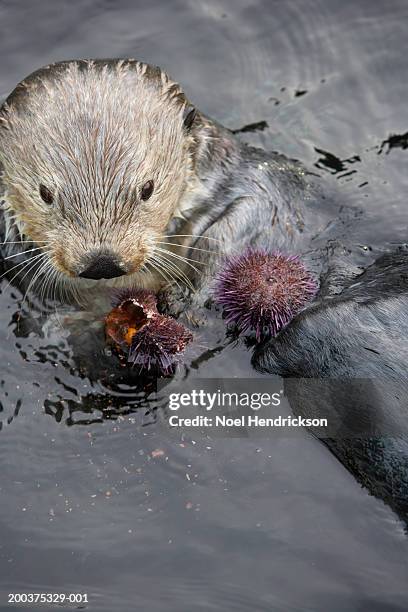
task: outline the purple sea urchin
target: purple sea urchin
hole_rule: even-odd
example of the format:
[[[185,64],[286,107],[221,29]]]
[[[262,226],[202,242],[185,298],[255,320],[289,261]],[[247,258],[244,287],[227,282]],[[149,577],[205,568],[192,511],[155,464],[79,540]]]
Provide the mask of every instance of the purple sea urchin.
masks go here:
[[[150,291],[135,289],[128,289],[117,293],[114,297],[114,307],[105,319],[105,326],[106,336],[122,357],[126,358],[127,362],[145,369],[155,368],[163,374],[169,373],[180,355],[193,338],[192,333],[185,327],[168,316],[162,315],[157,311],[155,295]]]
[[[117,290],[112,294],[112,304],[114,308],[128,301],[141,306],[146,312],[157,313],[157,300],[155,294],[151,291],[143,289],[133,288],[127,288],[123,289]]]
[[[317,283],[297,256],[286,256],[280,253],[271,253],[265,250],[256,250],[250,248],[241,255],[230,258],[216,280],[216,285],[214,294],[216,302],[223,307],[227,322],[236,324],[240,332],[245,332],[251,329],[255,331],[257,341],[261,336],[264,331],[274,336],[291,321],[294,317],[317,292]]]
[[[144,326],[139,332],[134,335],[128,356],[128,362],[135,365],[139,365],[144,369],[156,368],[165,374],[171,371],[178,356],[182,353],[193,338],[192,333],[182,325],[173,319],[164,315],[158,314],[153,316],[149,324]]]

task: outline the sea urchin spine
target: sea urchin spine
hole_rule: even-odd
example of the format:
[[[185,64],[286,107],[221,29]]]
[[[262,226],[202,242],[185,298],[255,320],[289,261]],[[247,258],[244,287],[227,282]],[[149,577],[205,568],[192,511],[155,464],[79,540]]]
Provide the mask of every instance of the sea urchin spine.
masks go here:
[[[107,337],[121,355],[126,357],[127,362],[138,366],[142,369],[155,369],[164,374],[170,373],[178,359],[193,337],[191,332],[185,327],[170,317],[161,314],[157,311],[155,295],[150,291],[129,289],[116,294],[114,298],[114,307],[107,316],[105,320],[105,328]]]
[[[249,248],[242,255],[231,257],[226,263],[216,280],[214,295],[216,303],[223,307],[225,318],[228,323],[235,323],[240,332],[254,331],[258,342],[264,333],[274,336],[291,321],[316,294],[318,287],[317,283],[297,256],[286,256],[280,253],[271,253],[262,249],[257,250]]]

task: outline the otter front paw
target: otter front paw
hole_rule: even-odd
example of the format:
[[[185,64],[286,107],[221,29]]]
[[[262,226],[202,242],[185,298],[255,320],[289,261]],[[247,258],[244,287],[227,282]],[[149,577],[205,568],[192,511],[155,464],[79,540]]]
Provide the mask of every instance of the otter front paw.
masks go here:
[[[162,289],[157,295],[158,303],[158,308],[161,313],[177,318],[186,310],[191,302],[191,291],[187,287],[178,285],[168,286]]]
[[[209,301],[208,292],[200,291],[193,291],[184,286],[174,286],[163,289],[158,296],[158,305],[159,311],[172,317],[179,318],[189,326],[198,327],[202,326],[206,320],[206,307]]]

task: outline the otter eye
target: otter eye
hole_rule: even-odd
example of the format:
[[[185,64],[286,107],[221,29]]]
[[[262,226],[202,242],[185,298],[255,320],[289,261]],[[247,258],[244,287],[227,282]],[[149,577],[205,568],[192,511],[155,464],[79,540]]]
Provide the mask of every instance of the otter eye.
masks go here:
[[[154,186],[154,184],[152,180],[148,180],[143,186],[141,192],[141,198],[143,201],[147,201],[151,196],[153,192]]]
[[[52,193],[47,187],[42,184],[40,184],[39,190],[41,198],[46,204],[50,205],[54,202],[54,197]]]

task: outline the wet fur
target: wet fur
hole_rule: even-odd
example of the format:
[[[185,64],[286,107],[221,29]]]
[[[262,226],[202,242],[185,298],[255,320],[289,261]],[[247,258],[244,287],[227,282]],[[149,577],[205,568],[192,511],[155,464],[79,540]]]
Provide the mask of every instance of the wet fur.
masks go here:
[[[49,260],[52,268],[69,278],[81,292],[93,284],[77,278],[81,258],[99,248],[114,251],[126,264],[130,275],[134,274],[133,282],[144,283],[139,270],[172,217],[202,189],[193,168],[200,158],[200,142],[206,138],[206,122],[197,120],[196,128],[201,134],[197,137],[183,129],[183,118],[188,102],[177,85],[160,70],[135,61],[97,62],[63,62],[38,71],[20,84],[7,100],[0,113],[0,156],[5,214],[15,231],[7,236],[19,235],[49,249]],[[140,189],[147,180],[154,180],[155,190],[148,204],[140,200]],[[39,196],[39,184],[43,184],[55,194],[55,203],[48,207]],[[158,285],[154,272],[149,284]]]
[[[132,60],[96,60],[57,63],[35,72],[16,87],[0,111],[0,157],[4,211],[8,228],[6,240],[28,239],[35,246],[51,251],[44,258],[44,276],[54,275],[53,287],[66,286],[79,298],[112,286],[138,285],[157,290],[165,285],[170,285],[170,292],[181,285],[194,286],[198,292],[206,287],[221,258],[250,244],[305,252],[318,225],[338,216],[339,204],[328,199],[326,217],[314,207],[322,197],[313,177],[301,165],[278,154],[268,153],[245,146],[234,134],[198,112],[190,130],[183,129],[183,119],[190,105],[179,86],[158,68]],[[129,275],[111,281],[91,281],[75,277],[82,257],[98,248],[113,250],[128,265]],[[154,194],[148,202],[141,202],[138,194],[143,183],[152,178],[155,183]],[[44,184],[55,193],[55,205],[47,207],[39,196],[39,184]],[[154,266],[154,257],[167,258],[167,263]],[[159,253],[159,248],[169,249],[174,255]],[[174,241],[177,246],[158,244]],[[180,257],[187,257],[194,262],[181,261]]]
[[[329,422],[338,424],[338,436],[322,440],[341,461],[371,493],[383,499],[401,516],[408,526],[408,257],[406,248],[393,253],[384,255],[357,277],[343,279],[341,292],[337,295],[330,295],[329,284],[318,301],[307,309],[285,330],[275,339],[266,342],[255,350],[253,364],[257,370],[285,377],[285,391],[295,412],[305,415],[313,413],[328,418]],[[336,287],[338,292],[340,280],[336,277]]]

